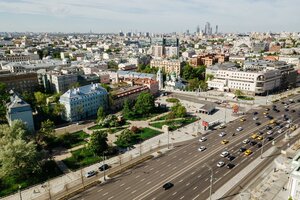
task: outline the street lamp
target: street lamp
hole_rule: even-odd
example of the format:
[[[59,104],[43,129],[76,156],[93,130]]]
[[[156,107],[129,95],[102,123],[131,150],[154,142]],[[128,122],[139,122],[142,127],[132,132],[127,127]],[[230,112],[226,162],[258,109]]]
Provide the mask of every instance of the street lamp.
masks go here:
[[[105,165],[105,151],[103,151],[103,168],[104,170],[103,171],[104,181],[106,181],[105,173],[106,169],[104,165]]]
[[[20,186],[19,184],[18,189],[20,200],[22,200],[21,188],[21,184]]]
[[[213,168],[209,166],[209,165],[205,163],[205,164],[209,169],[211,171],[210,184],[210,198],[208,199],[212,200],[212,195],[213,181]]]

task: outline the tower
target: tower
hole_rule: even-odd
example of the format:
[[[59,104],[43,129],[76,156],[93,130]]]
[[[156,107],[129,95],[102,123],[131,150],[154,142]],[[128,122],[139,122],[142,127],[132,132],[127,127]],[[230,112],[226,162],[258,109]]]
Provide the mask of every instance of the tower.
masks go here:
[[[216,34],[218,34],[218,25],[216,25],[215,35]]]
[[[159,90],[163,89],[163,75],[161,71],[161,69],[159,69],[157,73],[157,78],[156,78],[159,83]]]

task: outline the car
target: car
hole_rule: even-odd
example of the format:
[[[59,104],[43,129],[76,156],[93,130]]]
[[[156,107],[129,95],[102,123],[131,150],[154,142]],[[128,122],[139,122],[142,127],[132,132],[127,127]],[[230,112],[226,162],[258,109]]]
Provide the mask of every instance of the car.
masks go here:
[[[274,131],[270,130],[268,131],[267,132],[268,136],[269,135],[273,134],[273,132]]]
[[[235,159],[236,157],[232,155],[230,155],[226,158],[230,161],[231,161]]]
[[[241,118],[240,121],[243,122],[247,120],[245,118]]]
[[[292,126],[290,129],[291,131],[295,131],[296,130],[296,126]]]
[[[289,108],[289,105],[285,105],[284,108]]]
[[[257,115],[259,113],[255,111],[254,113],[253,111],[253,115]]]
[[[289,100],[290,103],[294,103],[295,102],[294,99],[289,99]]]
[[[238,131],[242,131],[244,129],[241,127],[239,127],[235,130]]]
[[[168,182],[164,184],[163,187],[166,191],[167,190],[173,187],[175,185],[173,183],[169,182]]]
[[[285,102],[281,102],[281,104],[285,104]]]
[[[198,149],[198,151],[202,151],[206,150],[206,147],[204,146],[200,146]]]
[[[229,169],[231,169],[236,166],[232,163],[229,163],[225,166]]]
[[[271,137],[267,137],[266,140],[269,141],[273,140],[275,138]]]
[[[242,147],[238,150],[241,152],[247,151],[246,150],[246,148]]]
[[[271,109],[269,108],[265,108],[265,111],[269,111]]]
[[[300,99],[297,99],[297,102],[300,102]]]
[[[276,108],[277,106],[276,105],[272,105],[272,108]]]
[[[217,167],[222,167],[226,164],[222,161],[219,161],[217,164]]]
[[[226,144],[230,142],[228,140],[224,140],[220,143],[222,144]]]
[[[226,157],[230,154],[229,153],[228,151],[224,151],[219,155],[222,157]]]
[[[264,115],[268,115],[268,112],[263,112]]]
[[[259,136],[255,139],[259,140],[263,140],[264,137],[263,136]]]
[[[207,138],[205,137],[201,137],[199,140],[199,142],[203,142],[207,140]]]
[[[247,144],[251,141],[248,139],[247,139],[243,140],[244,145],[245,144]]]
[[[286,128],[290,128],[290,124],[286,124],[285,126]]]
[[[221,129],[226,128],[226,124],[225,123],[221,123],[223,124],[220,124],[219,129]]]
[[[252,120],[258,120],[258,117],[256,116],[252,118],[254,119]]]
[[[269,115],[267,115],[267,118],[271,120],[275,118]]]
[[[85,175],[86,178],[92,177],[92,176],[96,175],[96,171],[92,170],[90,171],[88,171]]]
[[[287,123],[292,123],[292,119],[288,119],[290,120],[287,120]]]
[[[266,130],[271,130],[273,128],[270,126],[266,126]]]
[[[221,137],[223,137],[227,134],[225,132],[221,132],[219,135]]]
[[[271,120],[270,119],[269,124],[275,124],[277,122],[275,120]]]
[[[265,134],[264,133],[264,130],[260,130],[257,132],[261,135]]]
[[[287,108],[283,109],[287,112],[290,110]]]
[[[250,143],[250,146],[253,146],[257,144],[257,142],[255,141],[250,141],[249,145]]]
[[[253,153],[252,152],[250,149],[248,149],[243,153],[247,156],[249,155]]]
[[[257,149],[258,148],[262,147],[262,143],[257,143],[256,147],[257,145]]]
[[[279,113],[281,111],[278,109],[276,109],[276,112]]]
[[[297,111],[294,109],[290,111],[293,113],[295,113]]]
[[[107,164],[103,164],[103,165],[99,167],[100,172],[101,171],[104,171],[110,168],[111,167]]]
[[[262,124],[259,122],[254,123],[258,126],[260,126]]]
[[[258,135],[254,133],[251,137],[252,139],[256,139],[258,136]]]

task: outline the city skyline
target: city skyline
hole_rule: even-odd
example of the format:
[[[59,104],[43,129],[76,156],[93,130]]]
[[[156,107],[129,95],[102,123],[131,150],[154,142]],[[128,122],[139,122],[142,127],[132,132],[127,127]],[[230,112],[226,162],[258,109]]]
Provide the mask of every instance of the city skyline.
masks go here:
[[[278,0],[271,1],[269,0],[229,0],[223,1],[193,0],[184,1],[182,0],[166,0],[162,2],[155,0],[152,1],[146,0],[142,2],[137,0],[126,1],[114,0],[108,2],[91,0],[85,1],[84,3],[78,0],[69,0],[61,2],[54,0],[43,2],[35,0],[2,0],[0,3],[0,17],[1,31],[16,32],[28,31],[37,32],[90,32],[113,32],[117,33],[120,30],[128,31],[132,30],[155,32],[184,32],[188,29],[191,33],[195,32],[198,24],[203,31],[206,22],[210,22],[211,26],[219,25],[219,32],[249,32],[253,31],[262,32],[277,32],[282,31],[297,32],[300,24],[297,15],[297,9],[300,5],[296,0],[288,0],[283,2]]]

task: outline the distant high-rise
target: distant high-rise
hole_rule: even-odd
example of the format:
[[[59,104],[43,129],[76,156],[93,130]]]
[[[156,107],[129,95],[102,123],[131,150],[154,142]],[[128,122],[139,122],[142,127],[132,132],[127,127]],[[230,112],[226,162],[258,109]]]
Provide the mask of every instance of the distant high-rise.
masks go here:
[[[212,31],[212,29],[209,22],[206,22],[205,27],[204,34],[207,35],[211,35]]]
[[[199,24],[196,29],[196,33],[199,34],[200,33],[200,29]]]
[[[218,25],[216,25],[215,35],[216,34],[218,34]]]

